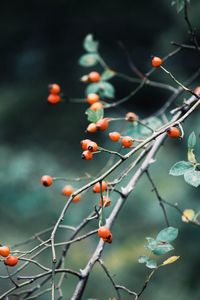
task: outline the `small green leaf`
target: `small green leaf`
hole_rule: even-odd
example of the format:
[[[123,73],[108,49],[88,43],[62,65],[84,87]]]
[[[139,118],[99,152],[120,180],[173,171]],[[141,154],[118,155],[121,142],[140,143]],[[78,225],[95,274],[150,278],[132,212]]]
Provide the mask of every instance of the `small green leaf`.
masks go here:
[[[175,163],[171,168],[169,172],[170,175],[177,176],[183,175],[184,173],[189,171],[190,170],[194,169],[194,165],[190,162],[182,161],[178,161],[180,162]]]
[[[101,75],[101,80],[105,81],[110,79],[115,76],[116,73],[112,70],[110,69],[106,69]]]
[[[146,263],[146,267],[151,268],[149,269],[153,269],[157,268],[157,264],[156,261],[152,260],[148,260]]]
[[[86,113],[88,121],[94,123],[95,123],[102,118],[103,118],[104,114],[104,110],[102,109],[96,111],[90,110],[92,109],[87,109],[85,113]]]
[[[171,244],[167,243],[163,243],[165,244],[158,244],[156,248],[151,251],[156,255],[161,255],[165,254],[170,251],[174,249],[174,248]]]
[[[177,13],[180,13],[184,7],[184,0],[176,0],[176,5]]]
[[[200,171],[197,171],[193,169],[194,170],[191,170],[185,173],[184,176],[185,181],[189,184],[195,187],[198,187],[200,184]]]
[[[84,49],[89,52],[97,52],[99,44],[97,40],[96,42],[93,38],[93,35],[92,34],[88,34],[85,38],[83,44]]]
[[[190,149],[194,149],[194,148],[196,144],[196,136],[194,132],[193,132],[189,135],[188,140],[188,148]]]
[[[150,237],[145,238],[147,239],[148,243],[149,244],[145,245],[145,248],[151,250],[152,251],[157,245],[157,241],[154,239]]]
[[[147,262],[149,258],[146,256],[141,256],[138,258],[138,262],[141,263],[146,263]]]
[[[107,98],[114,98],[115,90],[112,84],[109,83],[105,81],[101,81],[97,83],[92,83],[87,86],[86,91],[86,95],[90,94],[91,93],[101,93],[101,96]]]
[[[168,227],[164,229],[159,232],[156,238],[156,241],[163,242],[170,242],[176,239],[178,235],[178,229],[173,227]]]
[[[189,162],[195,164],[197,163],[195,155],[193,151],[195,150],[192,149],[188,149],[187,157]]]
[[[79,60],[79,64],[82,66],[87,67],[95,66],[98,62],[99,61],[99,57],[98,54],[85,54],[81,56]]]

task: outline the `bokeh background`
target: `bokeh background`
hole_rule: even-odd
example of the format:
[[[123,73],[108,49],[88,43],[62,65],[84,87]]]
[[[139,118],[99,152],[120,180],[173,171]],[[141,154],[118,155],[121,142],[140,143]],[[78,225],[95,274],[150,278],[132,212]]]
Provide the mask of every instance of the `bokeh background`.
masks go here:
[[[80,98],[84,96],[84,85],[80,83],[80,77],[91,70],[78,65],[78,59],[84,53],[82,42],[87,33],[93,33],[96,39],[100,41],[100,51],[106,62],[114,69],[134,76],[129,67],[126,57],[118,42],[123,42],[137,66],[145,73],[150,67],[151,54],[163,56],[173,50],[170,41],[183,42],[191,42],[182,13],[178,15],[170,0],[154,0],[149,2],[142,0],[78,1],[55,0],[15,1],[9,0],[1,3],[0,36],[1,43],[0,52],[0,200],[1,204],[0,215],[0,243],[11,245],[24,240],[36,232],[54,224],[66,200],[60,193],[63,183],[58,183],[48,189],[41,186],[40,177],[44,174],[55,176],[75,177],[84,175],[87,170],[94,177],[105,164],[109,156],[97,157],[89,163],[80,159],[81,152],[79,141],[86,137],[85,130],[87,123],[84,113],[87,105],[83,103],[71,103],[68,98]],[[161,210],[148,182],[144,176],[123,209],[113,229],[114,241],[112,245],[106,247],[103,258],[115,276],[115,280],[134,290],[139,290],[143,283],[147,274],[144,266],[137,263],[138,256],[145,253],[144,245],[146,236],[155,236],[165,225]],[[200,299],[200,288],[199,229],[181,222],[180,215],[168,208],[171,224],[180,229],[179,237],[175,244],[176,249],[175,254],[181,256],[180,261],[158,272],[141,299],[170,300]],[[167,141],[157,157],[158,163],[151,167],[152,173],[162,195],[169,201],[179,203],[182,208],[200,209],[199,200],[199,190],[184,183],[182,178],[175,178],[168,175],[169,168],[177,161],[186,159],[186,138],[179,142]],[[123,114],[128,110],[133,110],[143,117],[147,117],[163,104],[171,93],[158,89],[144,88],[135,98],[111,112],[117,116]],[[183,51],[165,64],[181,81],[186,80],[199,66],[199,53]],[[99,267],[95,267],[84,295],[83,299],[94,298],[101,300],[115,296],[110,283]],[[83,267],[94,248],[98,238],[93,236],[88,242],[83,242],[73,247],[66,265],[78,268]],[[66,220],[68,224],[75,225],[91,210],[98,198],[89,193],[81,202],[71,208]],[[65,100],[57,106],[48,105],[46,99],[48,94],[47,85],[53,82],[59,82],[63,91]],[[133,89],[133,85],[122,80],[114,79],[112,81],[116,88],[116,99],[123,97]],[[193,24],[200,30],[199,18],[200,4],[198,0],[193,0],[189,12]],[[193,130],[199,135],[199,117],[195,113],[191,120],[185,122],[184,127],[186,136]],[[70,299],[71,292],[77,281],[69,278],[65,283],[64,299]],[[166,75],[158,70],[152,78],[173,84]],[[102,146],[109,146],[105,133],[97,137]],[[1,293],[12,285],[8,282],[0,280]],[[45,254],[41,261],[48,263],[49,259]],[[51,299],[48,294],[40,299]],[[192,86],[198,86],[199,77]],[[129,299],[128,295],[122,293],[124,299]],[[180,102],[188,95],[181,95]],[[90,228],[98,226],[95,221]],[[119,123],[119,128],[125,126]],[[65,239],[64,233],[60,238]]]

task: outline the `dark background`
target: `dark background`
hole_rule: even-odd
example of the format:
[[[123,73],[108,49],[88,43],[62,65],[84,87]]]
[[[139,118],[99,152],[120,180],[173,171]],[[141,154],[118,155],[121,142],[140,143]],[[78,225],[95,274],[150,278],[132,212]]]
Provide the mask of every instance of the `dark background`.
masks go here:
[[[88,124],[84,114],[87,105],[70,103],[68,98],[81,98],[84,94],[84,86],[80,82],[80,77],[91,70],[78,66],[78,58],[84,53],[82,42],[85,36],[91,32],[100,43],[100,52],[107,63],[116,70],[134,76],[129,67],[127,59],[118,42],[123,41],[137,67],[144,72],[149,71],[151,54],[163,56],[176,48],[170,45],[170,41],[190,43],[190,38],[181,12],[178,16],[170,0],[136,1],[73,1],[49,0],[47,1],[5,1],[1,3],[0,20],[0,162],[1,242],[9,245],[23,240],[36,232],[54,224],[63,206],[63,197],[59,194],[63,184],[59,183],[49,189],[44,189],[40,184],[40,176],[46,173],[55,176],[67,176],[76,177],[84,174],[86,170],[94,176],[106,162],[98,157],[92,162],[87,163],[79,159],[81,153],[79,142],[85,135],[84,130]],[[133,289],[138,289],[144,281],[146,274],[145,268],[137,263],[138,256],[145,253],[144,245],[146,235],[154,236],[164,225],[162,216],[149,184],[145,177],[139,184],[133,196],[135,200],[124,208],[114,229],[115,241],[112,246],[105,251],[105,259],[118,281]],[[200,298],[199,281],[199,230],[189,225],[182,224],[179,216],[170,210],[173,225],[181,228],[180,239],[176,242],[177,254],[182,256],[181,261],[174,265],[158,272],[143,299],[179,300],[192,299],[196,300]],[[160,187],[161,192],[172,202],[179,201],[183,208],[199,209],[199,191],[183,183],[183,178],[174,179],[168,176],[168,170],[176,161],[185,159],[186,141],[181,142],[182,148],[174,142],[168,142],[159,156],[160,165],[152,168],[155,179]],[[171,93],[159,89],[145,88],[131,101],[113,111],[118,116],[128,110],[134,110],[144,118],[160,107]],[[192,75],[199,65],[199,53],[183,51],[165,64],[182,82]],[[107,282],[99,270],[90,277],[92,282],[86,292],[85,297],[95,297],[99,299],[107,299],[114,295],[111,287]],[[47,85],[55,81],[61,85],[65,100],[57,106],[48,106],[46,99],[48,95]],[[119,79],[113,79],[112,83],[116,86],[116,99],[120,99],[133,89],[131,84]],[[86,215],[86,198],[79,208],[73,209],[68,218],[69,223],[75,224]],[[194,0],[189,11],[193,24],[199,29],[199,19],[200,3]],[[195,116],[185,124],[186,134],[194,130],[199,133],[199,119]],[[80,250],[74,250],[71,260],[71,264],[79,262],[83,267],[87,257],[86,253],[80,254]],[[158,70],[152,77],[156,80],[170,83],[175,86],[166,75]],[[90,254],[97,240],[93,238],[89,244],[84,244]],[[7,282],[0,281],[0,291],[7,289]],[[105,285],[103,292],[96,288],[104,279]],[[103,135],[100,139],[103,145],[107,135]],[[198,85],[199,79],[191,87]],[[72,281],[70,289],[75,285]]]

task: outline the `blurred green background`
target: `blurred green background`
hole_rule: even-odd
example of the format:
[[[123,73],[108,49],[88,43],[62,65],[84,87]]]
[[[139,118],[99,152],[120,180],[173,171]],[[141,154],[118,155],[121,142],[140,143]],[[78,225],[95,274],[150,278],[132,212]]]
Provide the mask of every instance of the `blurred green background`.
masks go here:
[[[131,1],[91,1],[38,0],[34,1],[4,1],[1,5],[0,35],[1,39],[0,56],[0,139],[0,197],[1,243],[10,245],[24,240],[36,232],[54,224],[66,200],[60,193],[63,183],[57,183],[47,190],[40,185],[40,177],[44,174],[55,176],[75,177],[84,175],[87,170],[94,177],[104,165],[109,155],[95,157],[93,161],[87,162],[80,160],[81,151],[79,141],[86,137],[85,130],[87,123],[84,113],[87,105],[70,103],[68,98],[81,98],[84,94],[84,85],[80,83],[80,77],[92,69],[81,68],[77,63],[79,57],[83,54],[82,42],[87,33],[93,33],[96,39],[100,41],[100,51],[105,60],[112,68],[133,76],[124,53],[119,45],[119,41],[123,42],[137,66],[144,72],[149,71],[151,54],[163,56],[173,50],[170,41],[189,43],[190,39],[182,13],[178,15],[170,0],[161,1],[155,0],[148,2],[139,0]],[[155,236],[165,225],[161,210],[148,182],[144,176],[140,181],[136,189],[121,212],[113,229],[114,240],[112,246],[107,245],[103,256],[116,281],[138,291],[144,282],[147,272],[144,266],[137,263],[138,256],[145,253],[144,245],[146,236]],[[179,239],[175,242],[175,254],[181,256],[180,261],[157,272],[142,299],[167,300],[200,299],[200,288],[199,229],[187,224],[183,224],[179,215],[172,209],[167,209],[172,225],[180,229]],[[182,208],[200,209],[199,200],[199,190],[185,184],[182,177],[175,178],[168,175],[169,168],[177,161],[186,159],[186,138],[181,141],[167,141],[157,157],[158,163],[151,167],[154,180],[158,185],[161,193],[166,200],[179,203]],[[165,102],[171,93],[162,90],[145,87],[135,98],[109,113],[117,116],[124,115],[127,110],[133,110],[143,118],[151,114]],[[183,51],[167,62],[166,66],[183,82],[199,67],[199,53]],[[90,278],[83,299],[94,298],[101,300],[116,296],[111,286],[101,269],[97,265]],[[89,240],[73,246],[66,267],[83,268],[89,256],[94,249],[98,238],[94,236]],[[98,197],[89,193],[84,195],[82,201],[70,209],[65,222],[75,226],[98,202]],[[66,99],[57,106],[47,106],[48,84],[54,82],[60,83]],[[112,82],[115,86],[117,100],[126,95],[134,88],[131,83],[113,78]],[[199,20],[200,4],[198,0],[192,0],[189,12],[193,25],[199,29]],[[193,129],[199,136],[199,117],[195,115],[184,123],[186,137]],[[76,280],[70,278],[65,280],[64,299],[70,299],[71,292],[75,286]],[[156,80],[172,83],[167,76],[158,70],[152,77]],[[107,142],[106,133],[99,135],[98,140],[102,146],[113,147]],[[13,285],[1,279],[0,284],[1,293]],[[49,263],[47,252],[40,260],[44,263]],[[98,222],[94,221],[89,228],[96,228]],[[129,299],[128,295],[122,292],[124,299]],[[198,85],[199,77],[191,87]],[[40,299],[50,299],[50,295],[44,296]],[[180,102],[188,95],[181,95]],[[58,238],[65,239],[65,233]]]

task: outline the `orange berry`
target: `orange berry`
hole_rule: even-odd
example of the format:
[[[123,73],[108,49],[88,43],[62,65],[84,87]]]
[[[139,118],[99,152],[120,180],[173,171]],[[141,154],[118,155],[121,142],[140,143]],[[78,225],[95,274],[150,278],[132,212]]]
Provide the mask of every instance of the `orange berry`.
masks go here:
[[[53,178],[51,176],[47,175],[43,175],[41,178],[41,182],[43,186],[44,185],[46,187],[51,186],[53,182]]]
[[[61,97],[59,95],[55,94],[50,94],[47,99],[47,101],[51,104],[56,104],[60,102],[61,101]]]
[[[100,198],[99,206],[102,207],[102,206],[106,207],[110,206],[111,202],[110,198],[106,197],[107,196],[103,196],[103,202],[101,197],[101,200]]]
[[[82,155],[82,159],[89,160],[91,160],[93,156],[93,153],[91,151],[87,150],[83,152]]]
[[[160,67],[158,66],[162,65],[163,61],[160,57],[154,56],[153,55],[152,62],[152,66],[155,67]]]
[[[96,111],[102,109],[103,109],[103,104],[102,103],[98,101],[98,102],[92,104],[90,107],[91,110]]]
[[[200,93],[200,86],[197,86],[194,90],[194,94],[195,92],[198,96]]]
[[[107,183],[104,181],[102,181],[100,185],[100,182],[97,182],[93,187],[93,192],[98,193],[100,193],[101,192],[101,188],[102,188],[102,192],[103,192],[107,190]]]
[[[18,257],[10,255],[11,256],[9,256],[4,260],[4,264],[8,266],[15,266],[18,262]]]
[[[87,139],[85,139],[80,142],[81,144],[81,146],[83,150],[87,150],[88,148],[88,146],[87,146],[90,141],[91,143],[91,140]]]
[[[101,226],[100,228],[99,226],[98,233],[99,237],[103,239],[107,239],[110,238],[111,234],[111,232],[107,226]]]
[[[95,71],[91,72],[90,72],[88,76],[89,81],[92,82],[99,82],[101,78],[99,73]]]
[[[88,94],[87,97],[87,102],[91,105],[99,101],[100,99],[99,95],[94,93],[90,93],[92,94]]]
[[[63,187],[65,188],[62,189],[62,194],[66,196],[71,196],[71,195],[74,191],[73,187],[71,185],[67,185]]]
[[[95,133],[97,130],[96,124],[94,123],[90,123],[87,128],[86,131],[91,133]]]
[[[6,246],[0,246],[0,256],[7,257],[10,253],[10,248]]]
[[[72,201],[75,202],[79,202],[81,198],[81,195],[79,194],[75,196]]]
[[[96,126],[98,130],[103,131],[105,131],[109,126],[109,119],[107,118],[102,118],[104,119],[100,119],[100,120],[96,122]]]
[[[112,232],[108,238],[103,238],[104,242],[111,243],[112,243]]]
[[[87,149],[92,152],[94,152],[98,150],[98,146],[97,143],[96,143],[92,141],[90,141],[89,143],[88,141],[87,147],[88,145]]]
[[[137,115],[133,112],[128,112],[125,117],[126,120],[130,122],[133,122],[138,120],[139,119]]]
[[[132,137],[128,136],[126,136],[122,138],[122,143],[123,147],[128,148],[129,148],[133,145],[133,141]]]
[[[59,85],[54,83],[55,84],[51,84],[47,87],[49,87],[49,92],[52,94],[59,94],[61,89]]]
[[[121,137],[119,132],[110,132],[109,135],[109,137],[111,140],[116,142],[119,141],[120,137]]]
[[[169,127],[171,128],[167,129],[167,135],[172,138],[179,138],[181,136],[181,132],[180,132],[179,128],[175,127]]]

